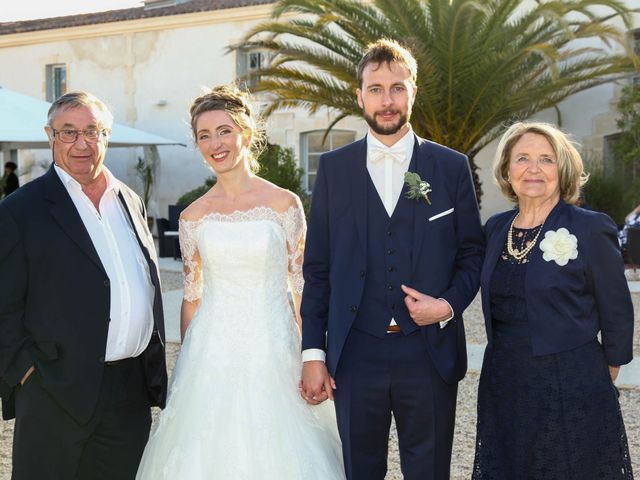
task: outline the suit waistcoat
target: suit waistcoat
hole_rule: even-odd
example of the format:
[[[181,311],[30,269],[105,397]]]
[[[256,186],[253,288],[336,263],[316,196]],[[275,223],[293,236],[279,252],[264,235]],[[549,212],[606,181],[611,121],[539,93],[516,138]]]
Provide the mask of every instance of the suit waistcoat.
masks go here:
[[[411,285],[411,254],[413,239],[414,212],[415,200],[410,200],[405,197],[406,185],[403,189],[393,214],[389,216],[371,179],[367,173],[367,251],[365,279],[362,297],[353,327],[378,337],[385,337],[390,320],[394,319],[405,335],[419,329],[409,315],[404,302],[405,295],[400,288],[400,284]],[[414,172],[415,157],[409,169]]]

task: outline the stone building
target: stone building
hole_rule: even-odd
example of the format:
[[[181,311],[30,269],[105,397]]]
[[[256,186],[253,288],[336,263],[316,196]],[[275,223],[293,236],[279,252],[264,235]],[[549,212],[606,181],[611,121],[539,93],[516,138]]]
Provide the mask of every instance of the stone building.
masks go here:
[[[181,194],[201,184],[211,173],[203,163],[191,138],[188,122],[188,105],[203,87],[229,82],[269,60],[265,52],[243,50],[227,53],[227,47],[238,42],[251,27],[269,18],[274,2],[266,0],[146,0],[141,7],[87,14],[26,21],[0,23],[0,86],[34,97],[51,101],[65,91],[85,89],[106,100],[114,112],[117,122],[185,143],[188,147],[172,146],[159,147],[160,165],[153,194],[152,213],[166,217],[167,205],[174,203]],[[321,141],[324,130],[331,122],[332,114],[327,111],[311,116],[305,111],[276,112],[268,119],[267,130],[270,142],[293,148],[296,157],[305,171],[305,186],[312,188],[319,153],[359,138],[366,132],[366,124],[361,119],[347,118],[337,124],[324,146]],[[559,105],[563,128],[596,155],[608,155],[607,143],[615,134],[615,102],[622,86],[612,83],[578,94]],[[477,158],[484,187],[482,218],[508,206],[490,180],[491,157],[495,148],[495,143],[485,148]],[[145,155],[141,148],[114,149],[109,150],[107,164],[119,177],[138,189],[135,167],[138,158]],[[50,158],[49,152],[44,150],[4,151],[4,161],[11,159],[18,164],[24,181],[42,172]],[[640,13],[635,18],[636,30],[629,33],[640,47]],[[555,110],[539,114],[540,119],[556,122],[558,117]]]

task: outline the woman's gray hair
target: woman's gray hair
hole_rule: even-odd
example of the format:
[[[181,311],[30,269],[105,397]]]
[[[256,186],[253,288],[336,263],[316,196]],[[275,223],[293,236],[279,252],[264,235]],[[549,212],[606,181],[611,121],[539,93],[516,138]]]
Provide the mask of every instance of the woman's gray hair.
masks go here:
[[[579,200],[580,189],[587,181],[589,176],[584,170],[584,166],[581,156],[569,137],[555,126],[547,123],[539,122],[517,122],[509,127],[500,140],[493,162],[493,173],[494,179],[504,196],[515,203],[518,199],[509,180],[509,173],[510,157],[514,146],[525,133],[532,133],[544,136],[551,146],[557,158],[560,195],[565,202],[574,204]]]

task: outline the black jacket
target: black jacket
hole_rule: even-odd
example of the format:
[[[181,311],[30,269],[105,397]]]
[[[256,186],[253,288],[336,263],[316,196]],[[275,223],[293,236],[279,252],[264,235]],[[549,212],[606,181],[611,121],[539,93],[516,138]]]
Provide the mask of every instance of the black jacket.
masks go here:
[[[64,410],[81,423],[88,421],[96,406],[103,373],[110,311],[110,283],[81,218],[53,166],[45,175],[27,184],[0,204],[0,393],[2,397],[4,419],[14,418],[13,392],[30,365],[34,365],[44,387]],[[151,340],[141,357],[152,405],[165,406],[167,379],[164,346],[164,327],[158,266],[152,238],[147,227],[145,209],[139,197],[121,182],[119,197],[133,226],[142,252],[147,261],[155,292],[153,308],[155,326]]]

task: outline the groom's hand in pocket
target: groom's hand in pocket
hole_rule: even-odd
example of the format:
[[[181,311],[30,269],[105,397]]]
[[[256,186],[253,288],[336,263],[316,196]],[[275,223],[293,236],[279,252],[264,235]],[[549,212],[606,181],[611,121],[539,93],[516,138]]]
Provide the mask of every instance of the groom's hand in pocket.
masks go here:
[[[336,387],[335,380],[329,374],[324,362],[317,360],[303,362],[302,374],[300,384],[300,390],[302,398],[312,405],[316,405],[324,401],[328,398],[333,400],[333,391]]]

